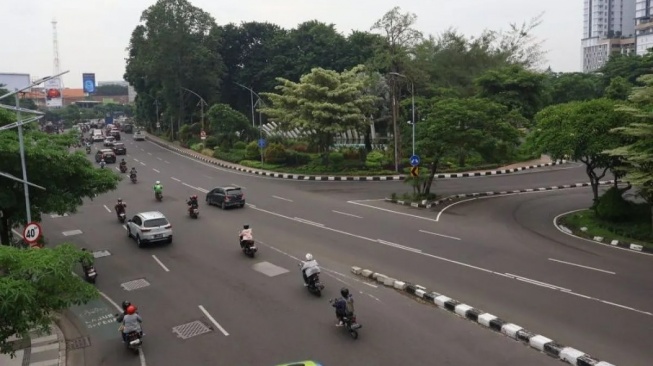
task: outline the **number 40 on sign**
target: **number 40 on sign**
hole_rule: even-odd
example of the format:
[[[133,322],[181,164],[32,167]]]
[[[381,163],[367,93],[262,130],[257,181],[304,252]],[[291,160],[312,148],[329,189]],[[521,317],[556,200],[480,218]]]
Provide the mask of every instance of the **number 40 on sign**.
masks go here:
[[[25,241],[31,244],[36,243],[43,233],[39,224],[35,222],[29,222],[25,227],[23,233],[23,237]]]

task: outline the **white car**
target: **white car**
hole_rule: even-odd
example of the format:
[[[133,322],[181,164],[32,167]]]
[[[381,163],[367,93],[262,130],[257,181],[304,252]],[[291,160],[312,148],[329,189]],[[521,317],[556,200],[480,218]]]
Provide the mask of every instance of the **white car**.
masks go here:
[[[138,131],[133,134],[133,140],[138,141],[144,141],[145,139],[145,134],[140,131]]]
[[[138,247],[142,247],[144,244],[164,241],[168,243],[172,243],[173,235],[172,226],[167,219],[161,212],[155,211],[137,213],[134,217],[127,221],[126,227],[128,232],[128,236],[135,239]]]

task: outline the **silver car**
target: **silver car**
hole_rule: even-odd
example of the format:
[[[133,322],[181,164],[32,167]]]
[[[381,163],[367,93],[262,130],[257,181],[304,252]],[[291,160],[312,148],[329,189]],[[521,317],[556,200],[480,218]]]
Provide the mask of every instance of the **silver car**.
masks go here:
[[[145,139],[145,134],[142,132],[140,131],[138,131],[133,134],[133,140],[138,141],[144,141]]]
[[[172,243],[173,235],[172,226],[167,219],[161,212],[155,211],[137,213],[134,217],[127,221],[126,227],[128,232],[128,236],[135,239],[138,247],[142,247],[144,244],[158,242],[163,242]]]

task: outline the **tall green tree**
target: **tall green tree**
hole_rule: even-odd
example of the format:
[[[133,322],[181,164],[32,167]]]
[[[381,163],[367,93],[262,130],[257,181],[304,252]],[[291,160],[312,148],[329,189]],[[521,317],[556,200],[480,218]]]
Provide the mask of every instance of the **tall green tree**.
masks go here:
[[[236,141],[246,141],[251,139],[255,136],[257,129],[253,127],[250,121],[241,113],[233,109],[229,105],[223,104],[218,104],[211,106],[207,114],[210,125],[210,131],[212,135],[216,136],[220,145],[224,147],[231,148]]]
[[[181,88],[188,88],[201,95],[210,104],[219,99],[219,88],[224,66],[219,50],[220,40],[219,29],[211,15],[193,6],[186,0],[159,0],[142,13],[141,22],[133,31],[130,42],[125,77],[138,93],[148,94],[157,97],[161,103],[160,111],[175,119],[179,125],[195,112],[198,99]],[[148,107],[150,123],[156,120],[154,113],[154,106],[150,103],[138,105],[142,108]]]
[[[365,72],[365,68],[361,65],[341,73],[335,71],[316,68],[301,78],[299,83],[285,79],[279,78],[278,94],[272,93],[263,94],[271,100],[271,107],[262,108],[261,112],[267,115],[283,129],[291,130],[297,128],[303,131],[314,131],[315,142],[323,153],[325,163],[328,163],[329,148],[333,145],[335,135],[352,129],[362,131],[368,123],[366,116],[370,113],[376,97],[366,93],[371,80]]]
[[[639,77],[650,73],[651,69],[653,69],[653,53],[649,53],[642,55],[631,54],[629,55],[615,53],[610,56],[608,62],[600,69],[604,82],[604,86],[608,86],[612,79],[619,77],[625,78],[630,84],[639,85],[637,80]]]
[[[44,187],[46,191],[30,187],[30,198],[32,221],[40,221],[42,214],[55,213],[60,214],[74,212],[83,203],[82,198],[92,198],[101,193],[107,192],[116,188],[120,177],[109,169],[96,169],[82,152],[69,153],[69,147],[79,140],[73,134],[51,135],[29,130],[24,134],[27,175],[29,182]],[[10,244],[11,228],[26,224],[26,216],[23,185],[6,177],[0,177],[0,209],[3,214],[0,218],[0,243]],[[18,177],[22,177],[18,138],[15,130],[0,131],[0,171]]]
[[[533,132],[529,137],[534,146],[538,147],[542,153],[548,153],[555,159],[567,158],[579,161],[584,164],[592,187],[594,202],[598,202],[599,194],[598,188],[600,180],[612,169],[619,165],[619,160],[604,151],[621,146],[623,139],[617,135],[609,133],[612,129],[627,125],[634,120],[625,113],[616,110],[617,102],[606,99],[596,99],[590,101],[574,102],[547,107],[538,113],[535,118],[536,124]]]
[[[585,101],[600,98],[603,94],[604,85],[602,77],[594,73],[555,73],[551,72],[546,74],[545,87],[547,95],[548,93],[546,106],[566,103],[574,101]]]
[[[628,97],[633,86],[623,77],[619,76],[611,80],[609,85],[605,90],[605,97],[609,99],[618,100],[626,100]]]
[[[79,263],[81,259],[92,260],[91,254],[80,251],[70,244],[63,244],[54,248],[34,249],[23,249],[6,246],[0,246],[0,314],[0,353],[14,354],[11,343],[6,340],[14,334],[25,336],[34,328],[44,331],[48,330],[54,320],[56,312],[64,310],[73,305],[79,305],[98,297],[98,292],[95,287],[85,282],[71,272]]]
[[[519,131],[513,124],[513,117],[505,106],[487,99],[474,97],[472,98],[456,98],[442,99],[436,98],[432,100],[424,122],[416,124],[416,141],[417,149],[423,157],[429,168],[427,178],[420,181],[420,187],[418,193],[429,195],[435,175],[446,157],[456,157],[460,166],[464,166],[467,158],[471,153],[476,152],[487,157],[500,155],[504,151],[518,145]]]

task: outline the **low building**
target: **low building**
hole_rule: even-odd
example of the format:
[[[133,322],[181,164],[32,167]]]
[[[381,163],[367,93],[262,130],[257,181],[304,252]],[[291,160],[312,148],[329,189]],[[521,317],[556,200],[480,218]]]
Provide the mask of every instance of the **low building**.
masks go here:
[[[611,55],[617,53],[628,55],[636,53],[636,40],[633,36],[628,38],[594,38],[584,39],[582,42],[582,57],[583,63],[582,68],[583,72],[593,72],[599,70],[608,60]]]

